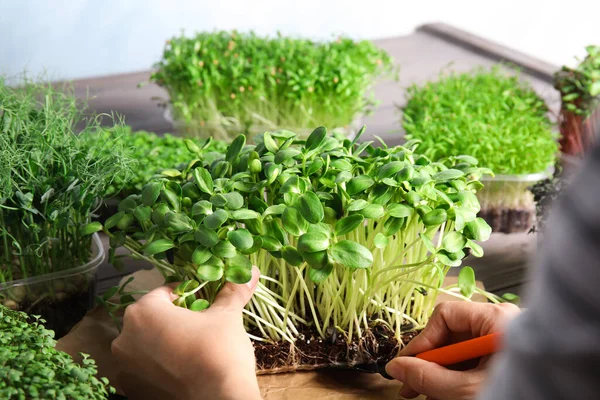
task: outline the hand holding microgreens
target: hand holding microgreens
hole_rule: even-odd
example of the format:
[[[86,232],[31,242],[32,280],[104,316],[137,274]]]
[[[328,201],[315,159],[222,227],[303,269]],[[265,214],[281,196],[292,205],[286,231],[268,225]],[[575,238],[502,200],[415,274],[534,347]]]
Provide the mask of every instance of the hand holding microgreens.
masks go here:
[[[367,112],[373,101],[368,98],[369,91],[377,77],[383,74],[393,72],[393,64],[389,55],[369,41],[355,41],[345,38],[324,42],[278,36],[273,38],[259,37],[255,33],[221,32],[201,32],[192,37],[179,36],[167,41],[161,61],[156,64],[150,80],[167,89],[175,120],[186,122],[188,134],[214,137],[218,139],[233,138],[235,134],[245,132],[262,132],[266,129],[307,129],[323,123],[336,128],[346,128],[359,114]]]
[[[407,322],[413,329],[423,327],[434,306],[437,293],[443,291],[463,299],[481,290],[475,287],[472,269],[466,268],[456,287],[442,289],[444,278],[451,267],[458,267],[468,253],[481,257],[482,249],[477,242],[488,240],[490,227],[476,215],[480,208],[475,192],[482,186],[478,179],[486,170],[477,167],[474,157],[453,156],[433,162],[425,156],[413,154],[418,142],[412,141],[398,147],[374,147],[372,142],[358,143],[364,127],[354,140],[328,135],[325,127],[319,127],[304,141],[288,130],[269,132],[255,136],[253,144],[248,144],[244,135],[238,136],[220,158],[205,160],[203,148],[190,144],[190,161],[181,168],[162,171],[137,194],[129,196],[120,203],[119,212],[107,220],[105,226],[111,237],[111,259],[116,247],[126,247],[134,257],[148,260],[162,273],[167,282],[182,282],[173,292],[180,296],[174,303],[192,310],[202,310],[209,307],[224,282],[244,283],[250,279],[252,264],[260,267],[261,279],[254,296],[244,311],[246,328],[256,340],[294,340],[302,326],[313,326],[323,338],[332,330],[342,332],[349,342],[364,335],[374,323],[386,323],[399,337]],[[122,308],[134,301],[125,288],[114,289],[103,299],[113,308]],[[109,300],[117,291],[126,298],[119,303]]]

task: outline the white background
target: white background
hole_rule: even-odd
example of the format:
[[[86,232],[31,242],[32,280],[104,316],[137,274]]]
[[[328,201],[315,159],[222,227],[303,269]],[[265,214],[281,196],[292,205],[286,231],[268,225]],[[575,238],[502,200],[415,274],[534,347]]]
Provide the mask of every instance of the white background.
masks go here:
[[[227,29],[254,30],[262,34],[273,34],[278,30],[285,34],[329,39],[334,34],[344,34],[357,38],[377,38],[409,34],[419,25],[430,22],[444,22],[558,65],[575,63],[575,56],[582,56],[584,45],[600,43],[600,0],[495,0],[395,0],[305,0],[301,1],[273,0],[0,0],[0,74],[15,75],[26,69],[34,76],[44,72],[54,79],[87,77],[148,69],[160,57],[164,41],[184,29],[188,33],[198,30]]]

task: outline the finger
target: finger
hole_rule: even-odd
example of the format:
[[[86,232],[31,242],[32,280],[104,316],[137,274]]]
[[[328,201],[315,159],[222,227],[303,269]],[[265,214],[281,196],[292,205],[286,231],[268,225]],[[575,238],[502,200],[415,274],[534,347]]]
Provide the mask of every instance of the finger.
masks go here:
[[[219,292],[211,308],[223,308],[233,310],[241,310],[248,302],[251,298],[258,283],[260,272],[256,266],[253,266],[252,273],[252,277],[250,281],[244,284],[236,284],[229,282],[225,284]]]
[[[161,286],[151,291],[145,295],[141,297],[138,303],[143,301],[145,302],[150,301],[154,301],[164,303],[170,303],[174,300],[180,297],[172,292],[179,283],[171,283],[166,285]]]
[[[429,321],[424,330],[399,352],[399,356],[413,355],[445,345],[451,333],[459,333],[470,332],[474,336],[481,336],[483,328],[488,326],[493,318],[492,309],[487,304],[466,302],[451,301],[442,303],[435,308]]]
[[[386,367],[386,372],[391,376],[407,385],[413,390],[421,394],[434,398],[460,400],[473,398],[477,391],[480,383],[483,379],[483,372],[479,370],[475,370],[466,372],[449,370],[434,363],[429,362],[412,357],[398,357],[389,362]]]

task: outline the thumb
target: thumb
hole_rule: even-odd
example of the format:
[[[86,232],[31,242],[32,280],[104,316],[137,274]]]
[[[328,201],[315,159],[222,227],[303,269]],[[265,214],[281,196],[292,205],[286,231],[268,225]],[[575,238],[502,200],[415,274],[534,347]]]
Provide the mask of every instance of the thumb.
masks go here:
[[[459,371],[453,371],[434,363],[419,359],[415,357],[397,357],[389,362],[386,366],[386,371],[389,375],[405,384],[415,391],[429,397],[443,400],[444,399],[462,400],[473,399],[479,389],[479,385],[483,378],[483,370]]]
[[[228,282],[222,287],[215,299],[211,308],[220,308],[232,310],[241,310],[248,303],[251,298],[258,283],[260,272],[256,266],[252,266],[252,277],[250,281],[244,284],[236,284]]]

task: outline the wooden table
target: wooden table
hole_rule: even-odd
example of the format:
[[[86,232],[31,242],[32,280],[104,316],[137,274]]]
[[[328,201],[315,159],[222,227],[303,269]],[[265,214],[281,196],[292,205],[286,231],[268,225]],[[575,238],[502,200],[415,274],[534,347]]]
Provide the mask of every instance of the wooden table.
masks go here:
[[[524,78],[531,82],[536,91],[545,99],[552,112],[556,114],[560,104],[560,98],[552,86],[552,75],[557,67],[444,24],[428,24],[420,27],[411,35],[375,40],[376,44],[390,53],[401,68],[400,83],[382,79],[375,87],[375,94],[380,103],[375,112],[364,120],[368,130],[363,137],[367,141],[375,136],[381,137],[390,145],[401,144],[403,137],[398,108],[405,103],[405,88],[413,84],[419,84],[436,78],[441,70],[447,68],[456,71],[467,71],[477,66],[489,66],[502,61],[513,63],[522,69]],[[163,109],[157,107],[155,98],[167,98],[166,91],[153,84],[138,88],[138,84],[148,79],[149,71],[78,80],[74,84],[77,95],[82,98],[89,97],[88,105],[95,113],[119,114],[136,130],[146,130],[160,133],[171,132],[172,128],[163,116]],[[468,260],[467,265],[472,265],[488,289],[497,292],[508,290],[518,291],[519,287],[509,287],[512,283],[522,281],[525,263],[535,248],[535,235],[519,234],[506,235],[494,234],[492,238],[483,248],[490,255],[478,260]],[[131,261],[126,264],[126,271],[118,273],[105,262],[100,269],[99,289],[103,290],[117,282],[120,277],[144,266],[143,262]],[[510,282],[502,277],[507,271],[511,273]]]

